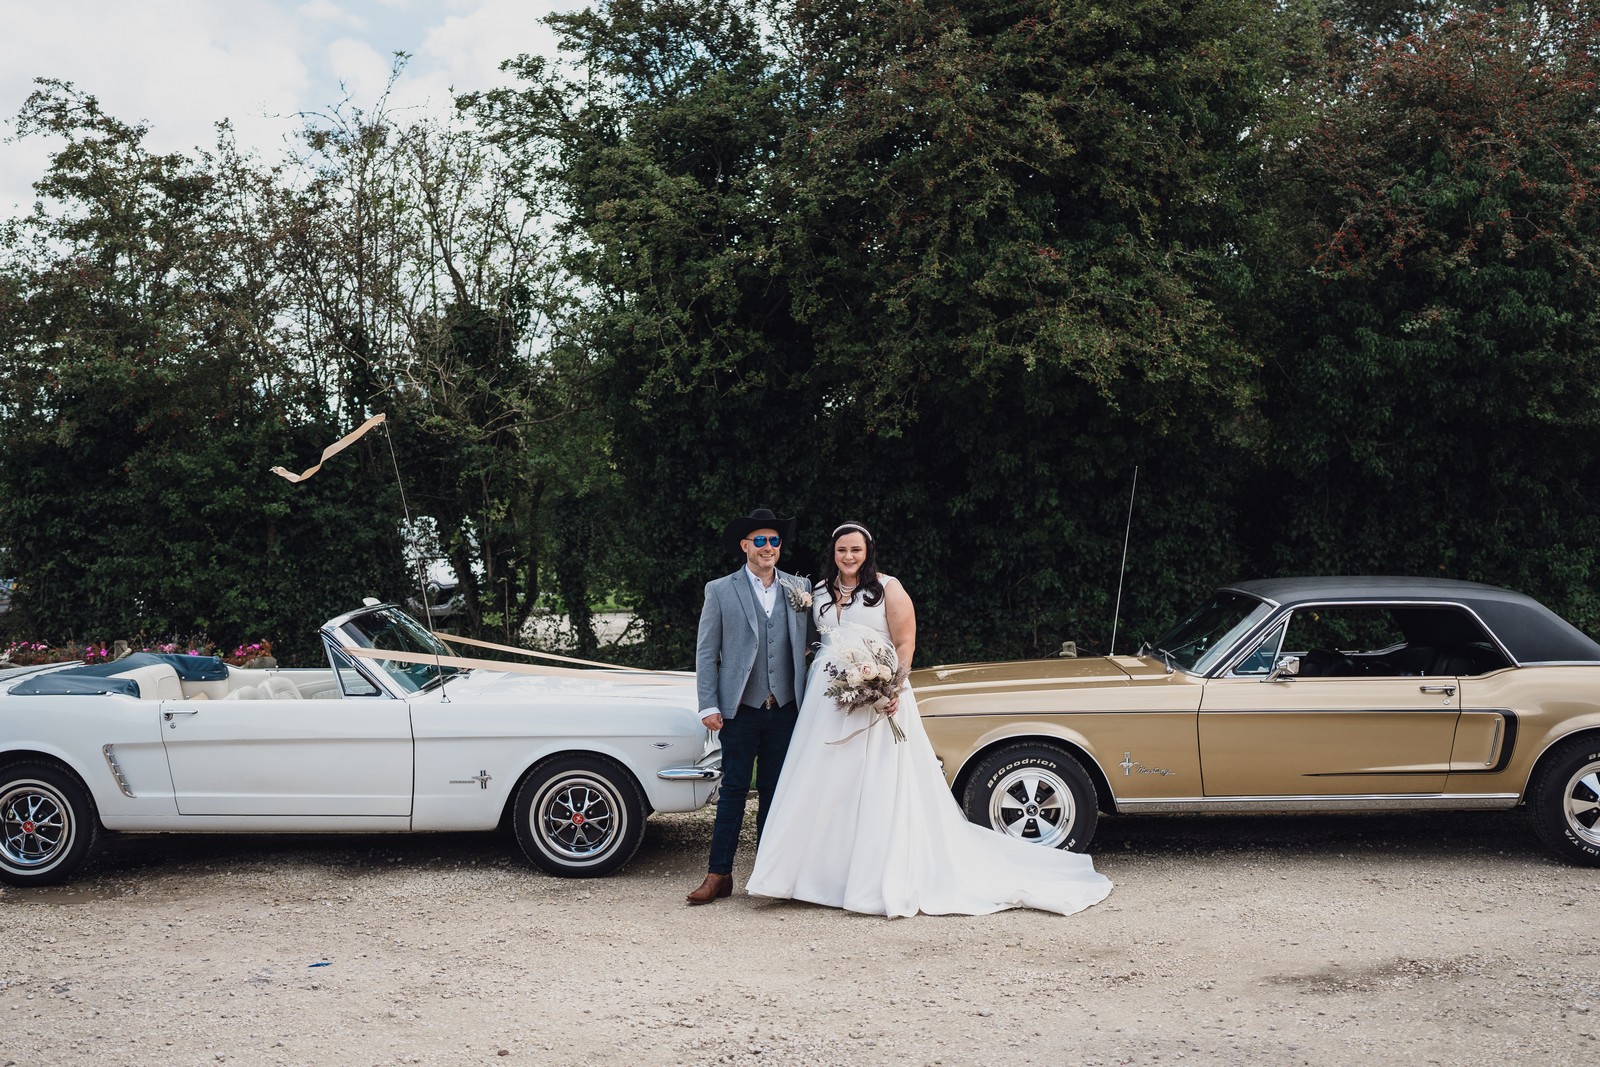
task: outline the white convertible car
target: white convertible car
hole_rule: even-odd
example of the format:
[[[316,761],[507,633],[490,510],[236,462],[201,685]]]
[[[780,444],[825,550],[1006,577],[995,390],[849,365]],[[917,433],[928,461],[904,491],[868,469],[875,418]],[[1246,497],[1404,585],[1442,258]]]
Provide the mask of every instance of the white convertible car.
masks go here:
[[[395,606],[373,603],[329,621],[321,630],[330,668],[243,670],[211,657],[137,653],[109,663],[48,665],[0,670],[0,880],[19,887],[63,882],[87,861],[102,830],[156,832],[482,831],[509,824],[530,862],[550,874],[574,877],[609,875],[636,853],[649,811],[692,811],[712,800],[720,774],[720,750],[698,717],[692,677],[617,671],[518,673],[542,668],[467,666],[445,644]]]

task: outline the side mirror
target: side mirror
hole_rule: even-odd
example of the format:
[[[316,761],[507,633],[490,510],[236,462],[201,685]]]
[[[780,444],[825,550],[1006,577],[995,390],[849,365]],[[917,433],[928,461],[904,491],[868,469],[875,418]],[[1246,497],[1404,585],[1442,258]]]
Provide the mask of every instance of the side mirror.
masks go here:
[[[1262,681],[1269,682],[1290,679],[1299,675],[1301,664],[1300,657],[1292,655],[1284,655],[1279,658],[1273,669]]]

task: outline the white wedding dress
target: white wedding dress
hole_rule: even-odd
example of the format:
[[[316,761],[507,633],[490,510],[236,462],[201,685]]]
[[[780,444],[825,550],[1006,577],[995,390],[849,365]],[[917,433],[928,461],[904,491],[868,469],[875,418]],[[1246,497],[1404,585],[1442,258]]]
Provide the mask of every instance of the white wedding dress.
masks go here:
[[[752,895],[802,900],[868,914],[908,916],[918,913],[978,915],[1021,906],[1070,915],[1103,900],[1111,891],[1111,881],[1095,871],[1090,857],[1022,842],[967,821],[946,783],[920,720],[911,689],[903,689],[895,717],[907,736],[899,743],[883,717],[864,732],[834,745],[873,720],[868,710],[844,714],[825,692],[829,677],[823,668],[855,623],[889,643],[885,605],[847,604],[839,618],[829,607],[825,586],[817,585],[813,606],[824,643],[811,668],[797,723],[747,888]]]

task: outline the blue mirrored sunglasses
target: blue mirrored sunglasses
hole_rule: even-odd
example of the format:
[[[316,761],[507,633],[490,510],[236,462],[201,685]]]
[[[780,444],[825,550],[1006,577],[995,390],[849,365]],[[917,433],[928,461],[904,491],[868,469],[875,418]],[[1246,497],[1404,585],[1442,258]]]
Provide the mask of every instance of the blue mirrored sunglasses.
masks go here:
[[[782,537],[779,535],[757,535],[749,538],[756,548],[762,548],[770,545],[775,548],[780,547],[782,542]]]

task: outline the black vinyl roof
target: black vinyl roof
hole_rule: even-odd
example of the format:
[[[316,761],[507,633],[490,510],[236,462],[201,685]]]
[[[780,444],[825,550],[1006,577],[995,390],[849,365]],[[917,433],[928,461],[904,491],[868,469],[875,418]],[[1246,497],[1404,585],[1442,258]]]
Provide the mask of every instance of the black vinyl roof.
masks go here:
[[[1380,576],[1337,576],[1333,577],[1288,577],[1241,582],[1223,587],[1287,607],[1301,605],[1357,602],[1459,604],[1476,613],[1518,664],[1566,662],[1600,663],[1600,644],[1531,597],[1504,588],[1459,580]]]

